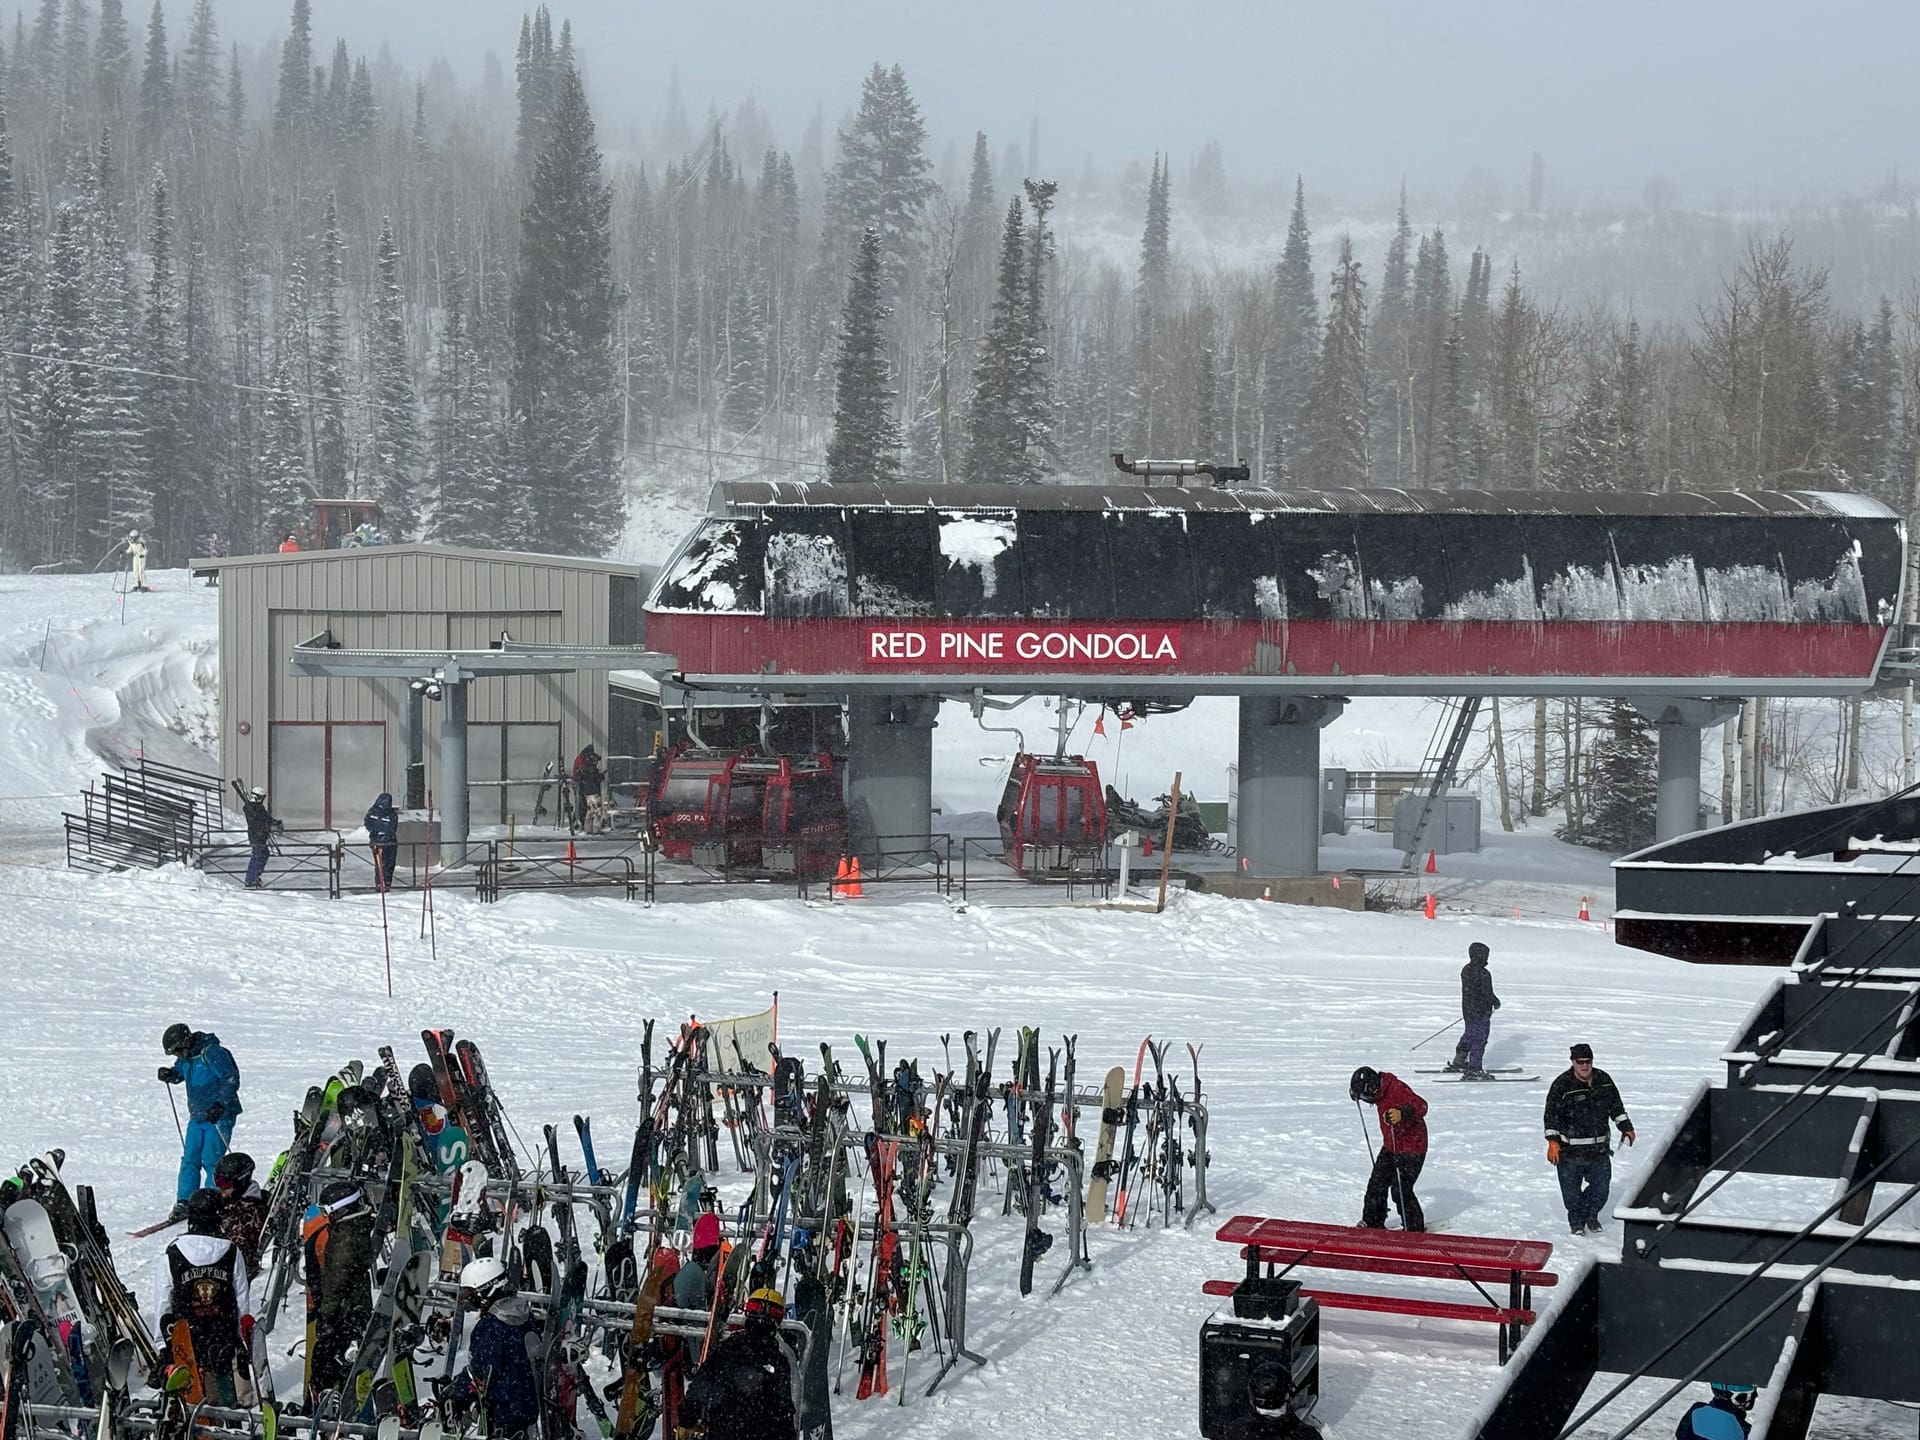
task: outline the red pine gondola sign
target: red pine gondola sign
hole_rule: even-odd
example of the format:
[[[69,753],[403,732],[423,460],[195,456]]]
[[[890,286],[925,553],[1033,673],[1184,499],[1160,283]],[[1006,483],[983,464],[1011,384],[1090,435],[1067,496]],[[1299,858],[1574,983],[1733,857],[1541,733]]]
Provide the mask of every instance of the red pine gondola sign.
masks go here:
[[[1018,624],[978,624],[970,625],[893,625],[869,628],[865,648],[868,663],[914,665],[929,662],[1031,664],[1040,663],[1063,666],[1110,666],[1114,664],[1178,664],[1180,657],[1178,632],[1171,627],[1070,625],[1045,628]]]

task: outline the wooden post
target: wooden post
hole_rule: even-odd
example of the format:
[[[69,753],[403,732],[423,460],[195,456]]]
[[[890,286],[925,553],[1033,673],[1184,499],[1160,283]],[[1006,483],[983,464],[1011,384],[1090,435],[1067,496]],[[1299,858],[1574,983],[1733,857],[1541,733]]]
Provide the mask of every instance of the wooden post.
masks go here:
[[[1176,772],[1169,798],[1169,815],[1164,840],[1156,913],[1162,913],[1165,907],[1175,829],[1181,795],[1182,772]]]

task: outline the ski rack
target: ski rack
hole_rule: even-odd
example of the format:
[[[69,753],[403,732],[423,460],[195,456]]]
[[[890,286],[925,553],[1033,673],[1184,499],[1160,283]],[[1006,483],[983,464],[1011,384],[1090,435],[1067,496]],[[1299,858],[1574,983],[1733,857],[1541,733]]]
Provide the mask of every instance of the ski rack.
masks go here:
[[[40,1440],[74,1440],[75,1431],[59,1427],[81,1421],[87,1434],[101,1422],[101,1406],[50,1405],[27,1403],[21,1434]],[[260,1410],[204,1404],[185,1407],[194,1434],[231,1436],[238,1440],[260,1440],[263,1430]],[[380,1432],[376,1424],[277,1411],[276,1420],[279,1434],[291,1432],[350,1436],[373,1440]],[[157,1395],[121,1400],[112,1409],[113,1432],[155,1433],[160,1429],[165,1402]],[[418,1440],[419,1429],[402,1429],[396,1432],[403,1440]]]
[[[654,1333],[701,1340],[707,1335],[712,1317],[708,1311],[661,1305],[655,1308]],[[576,1302],[579,1311],[609,1322],[615,1328],[630,1328],[635,1304],[602,1297],[586,1297]],[[812,1331],[803,1321],[785,1317],[779,1327],[782,1334],[796,1339],[797,1363],[802,1367],[813,1342]],[[444,1308],[451,1309],[459,1289],[457,1281],[434,1279],[428,1286],[428,1308],[443,1308],[435,1302],[447,1302]],[[533,1315],[543,1318],[551,1307],[551,1296],[547,1291],[521,1290],[516,1295],[528,1304]],[[744,1323],[744,1311],[734,1310],[729,1312],[729,1327]]]

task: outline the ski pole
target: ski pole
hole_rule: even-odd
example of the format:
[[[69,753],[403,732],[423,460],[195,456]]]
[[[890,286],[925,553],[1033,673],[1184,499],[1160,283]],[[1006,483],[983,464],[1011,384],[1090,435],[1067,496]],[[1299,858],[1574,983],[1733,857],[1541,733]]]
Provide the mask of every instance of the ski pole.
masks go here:
[[[184,1130],[179,1117],[176,1103],[172,1091],[171,1085],[166,1085],[166,1091],[176,1124],[176,1129],[184,1147]]]
[[[1432,1040],[1446,1033],[1454,1027],[1463,1023],[1461,1019],[1457,1018],[1440,1029],[1414,1045],[1410,1047],[1410,1051],[1416,1051]]]
[[[1364,1112],[1359,1099],[1355,1096],[1354,1100],[1357,1118],[1362,1127],[1363,1137],[1367,1146],[1371,1166],[1375,1162],[1375,1154],[1371,1142],[1371,1134],[1365,1125]]]
[[[1398,1163],[1392,1163],[1392,1169],[1398,1203],[1404,1229],[1407,1223],[1408,1216],[1403,1176]],[[1391,1133],[1394,1148],[1392,1154],[1397,1157],[1397,1126],[1389,1122],[1387,1130]]]

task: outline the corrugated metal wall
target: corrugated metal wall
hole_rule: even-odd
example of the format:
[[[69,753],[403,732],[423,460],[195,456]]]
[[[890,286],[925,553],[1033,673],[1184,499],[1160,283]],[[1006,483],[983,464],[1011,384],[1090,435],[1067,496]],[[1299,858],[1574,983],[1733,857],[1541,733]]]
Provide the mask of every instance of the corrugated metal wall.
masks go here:
[[[546,558],[441,551],[420,547],[392,547],[228,563],[220,570],[221,762],[228,775],[266,784],[273,721],[378,721],[387,725],[387,790],[404,791],[406,687],[400,680],[296,678],[288,669],[292,647],[324,630],[346,649],[485,649],[507,631],[516,641],[593,645],[610,643],[611,583],[625,578],[617,572]],[[474,722],[558,723],[562,752],[569,758],[589,741],[607,749],[607,676],[603,671],[564,676],[495,677],[472,682],[469,719]],[[429,790],[438,786],[437,741],[441,707],[431,700],[424,706]]]

